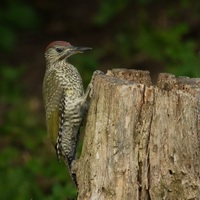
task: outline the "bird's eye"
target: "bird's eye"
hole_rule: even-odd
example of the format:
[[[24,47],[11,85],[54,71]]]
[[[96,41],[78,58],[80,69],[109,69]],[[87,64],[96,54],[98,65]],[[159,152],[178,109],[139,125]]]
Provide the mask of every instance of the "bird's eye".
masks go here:
[[[56,48],[56,50],[59,54],[60,53],[64,50],[60,48]]]

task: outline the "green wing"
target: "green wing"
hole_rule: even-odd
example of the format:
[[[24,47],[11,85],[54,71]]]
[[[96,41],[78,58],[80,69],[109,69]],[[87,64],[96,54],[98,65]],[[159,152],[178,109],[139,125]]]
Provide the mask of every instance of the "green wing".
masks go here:
[[[48,131],[50,136],[51,141],[54,147],[56,145],[57,139],[59,128],[59,109],[57,108],[51,113],[50,117],[47,120],[48,127]]]
[[[46,74],[45,75],[45,76],[43,84],[43,93],[45,108],[46,112],[46,116],[48,133],[49,133],[52,144],[55,146],[57,139],[59,128],[59,109],[62,92],[62,90],[59,83],[61,83],[57,80],[59,80],[55,71],[52,71]]]

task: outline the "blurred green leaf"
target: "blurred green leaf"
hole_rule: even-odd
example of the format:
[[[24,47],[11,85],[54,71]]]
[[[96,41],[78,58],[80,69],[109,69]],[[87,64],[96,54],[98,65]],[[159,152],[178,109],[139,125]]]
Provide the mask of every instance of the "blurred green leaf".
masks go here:
[[[26,3],[12,3],[8,9],[6,15],[6,19],[15,26],[19,28],[27,29],[28,28],[34,28],[38,26],[39,22],[38,16],[34,9],[30,6],[25,4]]]
[[[100,3],[99,11],[96,15],[93,20],[94,24],[102,26],[108,23],[112,19],[119,13],[125,9],[128,5],[129,4],[129,0],[110,0],[106,1],[102,1],[101,5]]]
[[[0,67],[0,80],[1,78],[0,90],[1,94],[0,95],[0,102],[12,103],[17,101],[18,100],[19,100],[22,90],[22,86],[18,84],[19,81],[24,71],[24,67],[12,67],[6,64],[2,64]]]
[[[3,1],[3,4],[0,9],[0,49],[3,51],[7,52],[11,52],[15,44],[19,30],[28,29],[33,29],[38,27],[40,22],[39,17],[38,19],[38,14],[32,6],[22,1],[18,1],[18,2],[11,0],[9,1]]]
[[[2,25],[0,27],[0,49],[7,52],[12,50],[13,47],[16,39],[16,35],[12,28],[8,26]]]

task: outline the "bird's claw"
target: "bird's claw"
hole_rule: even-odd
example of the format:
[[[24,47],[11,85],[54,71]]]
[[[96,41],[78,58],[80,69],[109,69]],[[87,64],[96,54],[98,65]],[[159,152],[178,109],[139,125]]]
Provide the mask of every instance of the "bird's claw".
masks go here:
[[[103,71],[97,70],[93,72],[92,78],[90,83],[89,86],[90,89],[89,96],[91,99],[93,96],[93,85],[94,79],[96,75],[102,75],[105,73],[101,72]]]
[[[93,72],[93,76],[98,75],[103,75],[105,73],[101,72],[103,71],[97,70]]]

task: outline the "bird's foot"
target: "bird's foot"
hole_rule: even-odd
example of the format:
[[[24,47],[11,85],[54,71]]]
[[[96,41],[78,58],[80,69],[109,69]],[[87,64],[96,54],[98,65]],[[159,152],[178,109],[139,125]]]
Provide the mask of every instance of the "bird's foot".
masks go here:
[[[92,98],[93,96],[93,86],[94,80],[96,75],[104,75],[104,73],[102,71],[98,70],[97,70],[93,72],[92,78],[90,83],[88,87],[90,88],[89,97]]]

